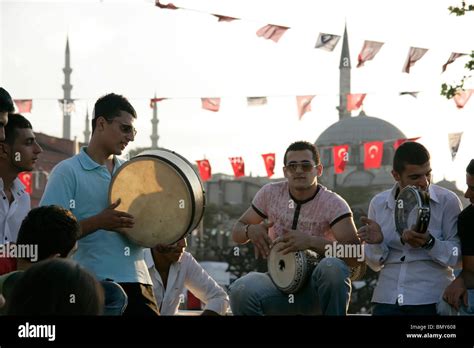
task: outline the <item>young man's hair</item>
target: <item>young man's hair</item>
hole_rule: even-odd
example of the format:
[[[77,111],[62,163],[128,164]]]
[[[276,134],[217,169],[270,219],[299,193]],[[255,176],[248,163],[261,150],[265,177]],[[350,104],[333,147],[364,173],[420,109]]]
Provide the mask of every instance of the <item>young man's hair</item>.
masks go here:
[[[97,279],[89,272],[72,260],[56,258],[42,261],[32,266],[23,273],[16,282],[10,298],[7,302],[6,315],[34,315],[50,316],[79,315],[102,315],[104,305],[104,291]],[[70,295],[74,295],[73,300]]]
[[[474,159],[472,159],[466,169],[466,172],[470,175],[474,176]]]
[[[32,125],[31,124],[25,117],[20,114],[18,114],[12,113],[14,114],[9,114],[9,120],[7,124],[4,129],[5,131],[5,142],[10,145],[14,145],[17,135],[17,129],[32,129]]]
[[[127,99],[121,95],[110,93],[98,99],[95,104],[93,113],[92,126],[92,132],[94,132],[96,125],[97,118],[103,116],[109,123],[115,118],[120,116],[120,110],[131,114],[134,118],[138,118],[137,117],[136,111]]]
[[[58,253],[61,257],[66,258],[75,245],[80,233],[80,224],[71,212],[59,206],[52,205],[35,208],[30,211],[22,222],[17,239],[17,245],[37,245],[38,250],[37,261],[40,261]]]
[[[10,95],[4,88],[0,87],[0,112],[4,112],[11,113],[15,110],[13,101]]]
[[[430,160],[430,155],[428,151],[424,146],[419,143],[415,142],[405,142],[397,148],[394,156],[393,163],[393,170],[400,174],[404,171],[407,164],[414,165],[422,165],[426,163]]]
[[[299,141],[292,143],[287,149],[284,155],[284,164],[286,167],[287,161],[287,153],[290,151],[300,151],[307,150],[311,151],[313,159],[316,165],[320,165],[320,156],[317,147],[313,144],[309,142],[305,141]]]

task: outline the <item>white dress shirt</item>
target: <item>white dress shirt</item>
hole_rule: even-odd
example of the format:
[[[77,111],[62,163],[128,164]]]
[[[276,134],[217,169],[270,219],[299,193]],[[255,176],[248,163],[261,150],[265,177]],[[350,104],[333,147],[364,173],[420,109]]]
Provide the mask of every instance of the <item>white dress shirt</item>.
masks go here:
[[[0,244],[15,243],[17,239],[19,229],[23,220],[31,209],[30,196],[25,190],[25,186],[17,177],[13,182],[11,189],[13,196],[13,200],[10,205],[7,195],[5,193],[3,179],[0,177]]]
[[[392,189],[383,192],[375,196],[370,203],[368,217],[378,223],[381,227],[384,238],[383,242],[379,244],[364,244],[367,264],[375,271],[380,271],[378,282],[373,295],[372,302],[389,304],[410,305],[420,305],[437,303],[445,289],[454,278],[453,273],[453,267],[457,266],[461,259],[460,241],[457,235],[457,218],[462,208],[460,200],[453,192],[435,185],[429,185],[430,203],[430,220],[427,233],[431,233],[435,239],[435,243],[432,249],[414,248],[408,244],[402,245],[399,234],[396,230],[394,217],[395,203],[395,195],[398,185],[396,184]]]
[[[229,298],[223,288],[219,286],[199,264],[190,253],[184,252],[179,261],[171,264],[168,276],[166,289],[164,289],[163,282],[159,273],[155,267],[153,258],[150,249],[145,249],[145,261],[152,279],[154,292],[161,315],[174,315],[178,313],[179,304],[184,295],[185,287],[189,290],[199,299],[206,304],[205,309],[213,311],[221,315],[225,314],[229,306]]]

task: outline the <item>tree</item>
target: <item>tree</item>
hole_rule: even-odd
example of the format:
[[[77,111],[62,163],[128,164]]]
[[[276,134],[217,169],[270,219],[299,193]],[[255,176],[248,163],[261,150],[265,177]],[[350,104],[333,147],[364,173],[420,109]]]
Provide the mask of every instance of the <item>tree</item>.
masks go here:
[[[468,79],[472,77],[471,75],[465,76],[461,80],[461,82],[454,86],[443,83],[441,87],[441,95],[446,96],[447,99],[452,99],[459,91],[464,89],[464,82]],[[455,14],[457,16],[464,16],[467,12],[474,11],[474,5],[472,4],[466,5],[465,1],[461,1],[461,7],[457,7],[451,6],[448,9],[451,14]],[[472,51],[470,55],[471,60],[466,63],[465,68],[469,71],[474,70],[474,51]]]

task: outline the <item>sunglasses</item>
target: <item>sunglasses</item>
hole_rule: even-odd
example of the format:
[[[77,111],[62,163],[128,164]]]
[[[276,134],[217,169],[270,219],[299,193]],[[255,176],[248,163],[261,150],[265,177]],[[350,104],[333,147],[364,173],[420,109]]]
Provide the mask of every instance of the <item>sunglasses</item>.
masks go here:
[[[120,122],[116,120],[112,120],[112,122],[116,122],[119,123],[120,126],[119,127],[122,133],[127,134],[133,134],[133,136],[136,136],[137,132],[137,131],[132,125],[128,125]]]
[[[302,171],[305,172],[310,172],[312,169],[317,167],[317,165],[313,165],[312,163],[292,163],[285,166],[285,168],[291,172],[295,173],[297,170],[298,166],[301,166]]]

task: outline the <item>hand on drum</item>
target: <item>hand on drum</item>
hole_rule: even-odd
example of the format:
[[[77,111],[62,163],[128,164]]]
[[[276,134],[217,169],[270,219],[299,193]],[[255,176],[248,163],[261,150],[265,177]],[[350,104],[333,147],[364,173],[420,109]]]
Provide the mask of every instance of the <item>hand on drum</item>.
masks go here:
[[[274,222],[267,222],[264,220],[259,224],[249,225],[248,236],[251,242],[254,244],[255,258],[258,258],[260,254],[264,259],[266,259],[269,254],[270,250],[270,246],[272,242],[268,235],[268,228],[273,226]]]
[[[380,225],[363,215],[359,221],[365,225],[358,229],[357,234],[359,238],[362,242],[366,242],[368,244],[380,244],[383,240],[383,234]]]
[[[104,209],[101,213],[97,215],[98,223],[101,229],[110,230],[122,233],[123,232],[122,228],[129,228],[133,227],[134,223],[134,217],[130,214],[116,210],[115,210],[121,203],[120,197],[116,202],[112,203],[108,208]]]
[[[428,240],[430,238],[430,234],[426,232],[427,233],[420,233],[413,230],[414,226],[413,225],[411,230],[408,229],[403,231],[402,235],[401,236],[401,240],[405,243],[406,243],[415,248],[419,248],[423,246]]]
[[[298,230],[291,230],[283,227],[284,234],[274,240],[272,246],[277,243],[282,242],[277,251],[281,251],[283,255],[285,255],[291,252],[295,252],[310,249],[311,245],[311,236],[305,233]]]

